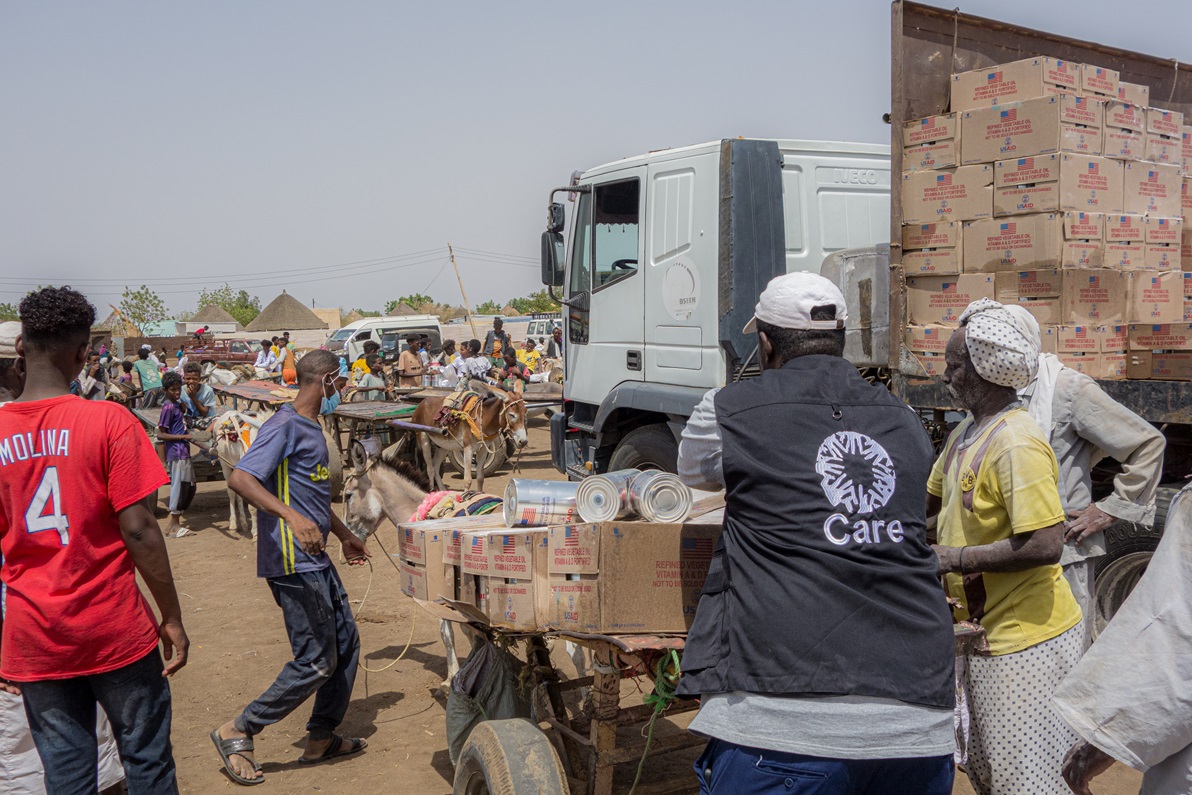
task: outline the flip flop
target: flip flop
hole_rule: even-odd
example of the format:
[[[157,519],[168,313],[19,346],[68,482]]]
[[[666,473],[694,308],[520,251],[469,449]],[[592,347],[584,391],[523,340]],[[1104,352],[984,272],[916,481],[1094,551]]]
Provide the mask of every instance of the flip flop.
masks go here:
[[[331,740],[322,755],[314,758],[300,757],[297,761],[301,764],[315,764],[339,757],[357,753],[367,748],[367,742],[359,738],[348,740],[334,733]],[[348,747],[344,748],[346,743]]]
[[[223,763],[225,771],[234,782],[246,786],[253,786],[264,782],[264,776],[253,779],[248,779],[236,773],[230,762],[230,756],[235,755],[240,755],[252,764],[255,773],[261,770],[260,765],[244,756],[244,752],[250,752],[254,751],[253,741],[251,737],[246,737],[223,739],[219,737],[219,729],[217,728],[210,733],[210,737],[217,748]]]

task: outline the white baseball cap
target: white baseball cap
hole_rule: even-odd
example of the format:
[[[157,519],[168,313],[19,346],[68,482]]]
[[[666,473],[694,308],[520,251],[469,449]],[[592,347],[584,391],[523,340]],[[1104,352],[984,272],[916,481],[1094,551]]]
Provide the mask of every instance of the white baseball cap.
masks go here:
[[[17,354],[15,346],[17,337],[21,334],[21,323],[18,321],[7,321],[0,324],[0,358],[16,358]]]
[[[743,329],[743,333],[755,333],[758,320],[780,328],[809,330],[813,329],[824,330],[844,329],[848,317],[844,296],[832,282],[817,274],[797,271],[773,278],[762,293],[756,306],[754,316]],[[813,320],[811,316],[812,309],[824,306],[835,306],[835,320]]]

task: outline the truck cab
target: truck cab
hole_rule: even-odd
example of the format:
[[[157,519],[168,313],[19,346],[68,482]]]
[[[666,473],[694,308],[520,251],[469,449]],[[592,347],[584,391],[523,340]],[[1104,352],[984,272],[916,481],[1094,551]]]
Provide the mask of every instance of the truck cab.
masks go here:
[[[542,238],[542,276],[548,288],[562,288],[565,363],[564,410],[552,420],[552,461],[573,479],[626,467],[675,469],[680,432],[704,392],[757,371],[755,337],[741,333],[765,284],[774,276],[796,270],[818,272],[829,253],[889,241],[890,147],[882,145],[780,140],[729,139],[620,160],[585,172],[552,193],[548,227]],[[560,192],[571,198],[570,229],[565,229],[566,205],[553,201]]]

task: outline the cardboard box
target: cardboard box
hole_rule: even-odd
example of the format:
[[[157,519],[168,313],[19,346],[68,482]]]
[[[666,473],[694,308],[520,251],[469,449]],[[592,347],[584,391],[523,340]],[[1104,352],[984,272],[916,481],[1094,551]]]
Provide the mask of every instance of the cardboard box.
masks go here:
[[[1045,326],[1041,326],[1040,353],[1046,353],[1054,355],[1058,354],[1058,326],[1051,325]],[[1062,302],[1056,302],[1058,305]]]
[[[1181,235],[1181,260],[1183,269],[1189,269],[1192,265],[1192,227],[1185,226]]]
[[[1034,270],[1057,267],[1061,264],[1062,242],[1062,217],[1054,212],[1005,218],[984,219],[965,223],[962,232],[962,266],[965,273],[992,273],[1000,271]]]
[[[992,195],[993,169],[990,164],[931,171],[912,171],[903,173],[902,194],[902,210],[904,224],[922,224],[943,221],[961,221],[992,217]]]
[[[959,245],[961,223],[948,221],[932,224],[920,224],[904,225],[902,232],[902,264],[905,275],[951,275],[960,273],[961,263],[961,251]]]
[[[1065,268],[1101,268],[1104,260],[1104,235],[1105,215],[1100,213],[1092,213],[1068,211],[1064,213],[1063,231],[1064,239],[1060,265]]]
[[[555,628],[597,633],[686,632],[690,627],[721,529],[718,525],[609,522],[605,523],[570,526],[580,532],[567,536],[567,526],[548,528],[548,580],[550,592],[546,625]],[[555,560],[570,561],[567,543],[572,540],[571,550],[583,543],[593,552],[584,572],[557,571]]]
[[[536,631],[539,627],[539,616],[545,617],[545,611],[540,614],[538,607],[539,598],[536,589],[544,592],[548,590],[545,584],[540,584],[532,580],[521,580],[490,577],[487,579],[487,615],[494,626],[516,631]],[[544,606],[547,599],[542,598]]]
[[[1062,297],[1057,296],[1048,298],[1026,298],[1001,302],[1007,305],[1016,304],[1030,313],[1039,324],[1041,328],[1057,326],[1063,322],[1063,310]]]
[[[1102,362],[1100,353],[1066,353],[1061,351],[1057,356],[1063,365],[1092,378],[1099,378],[1102,371]]]
[[[524,580],[532,579],[535,569],[546,571],[547,541],[547,533],[546,529],[507,529],[483,535],[483,541],[487,548],[485,553],[488,558],[488,577]]]
[[[1118,100],[1132,104],[1147,107],[1150,105],[1150,90],[1148,85],[1136,84],[1123,81],[1119,81],[1119,87],[1117,97]]]
[[[1101,373],[1100,378],[1103,380],[1125,380],[1128,357],[1126,352],[1122,351],[1120,352],[1104,353],[1100,354],[1101,362]]]
[[[1186,178],[1192,170],[1192,126],[1185,125],[1181,130],[1180,140],[1181,139],[1182,168]]]
[[[1144,216],[1140,214],[1111,214],[1106,217],[1105,224],[1105,240],[1112,242],[1145,242],[1146,229]]]
[[[1192,228],[1192,178],[1185,178],[1181,180],[1181,209],[1180,216],[1184,221],[1186,227]]]
[[[926,376],[940,378],[944,373],[946,369],[945,357],[943,353],[917,352],[910,353],[918,362],[922,368]]]
[[[908,350],[918,353],[937,353],[942,355],[954,329],[941,325],[918,326],[908,325],[906,329],[905,344]]]
[[[1101,353],[1121,353],[1128,350],[1128,332],[1129,326],[1125,324],[1117,324],[1097,327],[1096,331],[1100,344]]]
[[[1173,352],[1131,351],[1128,355],[1126,374],[1129,380],[1192,380],[1192,351]]]
[[[1146,107],[1114,100],[1104,103],[1104,126],[1130,130],[1144,133],[1147,129]]]
[[[959,165],[959,115],[954,113],[904,122],[903,127],[903,170],[908,171],[954,167]]]
[[[1174,166],[1183,171],[1185,167],[1183,161],[1182,142],[1179,137],[1168,136],[1147,132],[1144,137],[1144,160]]]
[[[399,542],[399,554],[402,559],[419,565],[425,566],[431,562],[439,563],[443,561],[443,533],[432,528],[419,526],[423,523],[402,524],[398,526]]]
[[[1139,161],[1126,161],[1124,165],[1124,212],[1162,216],[1181,216],[1181,174],[1176,166],[1158,163],[1150,163]]]
[[[1106,213],[1122,212],[1124,183],[1124,167],[1121,162],[1101,157],[1066,153],[1061,153],[1060,158],[1060,207],[1065,210]]]
[[[1151,107],[1147,107],[1145,131],[1175,138],[1179,138],[1185,121],[1183,112]]]
[[[1184,223],[1181,217],[1160,217],[1148,216],[1144,221],[1144,242],[1152,244],[1180,245]]]
[[[1052,96],[1028,100],[999,107],[965,111],[962,118],[961,161],[965,165],[1046,154],[1060,151],[1061,141],[1062,114],[1060,98]]]
[[[906,278],[908,323],[919,325],[937,325],[956,326],[959,322],[959,316],[969,304],[981,298],[993,298],[995,286],[993,274],[962,274],[955,276],[920,276]]]
[[[1084,64],[1080,70],[1080,93],[1085,96],[1092,95],[1098,95],[1112,98],[1119,96],[1120,84],[1120,72],[1089,64]]]
[[[1124,167],[1120,162],[1094,156],[1064,153],[997,161],[995,166],[994,216],[1001,216],[1035,212],[1055,212],[1063,210],[1081,210],[1091,212],[1119,212],[1123,202]]]
[[[1127,308],[1127,282],[1125,273],[1109,269],[1091,269],[1067,272],[1063,287],[1063,325],[1106,325],[1124,322]]]
[[[1131,351],[1127,354],[1126,377],[1129,380],[1147,380],[1151,378],[1151,373],[1153,362],[1152,352],[1148,351]]]
[[[501,531],[498,529],[468,530],[463,531],[461,538],[460,566],[463,573],[487,577],[492,573],[490,568],[491,563],[486,542],[486,536]]]
[[[1158,324],[1182,322],[1184,298],[1183,293],[1184,286],[1182,273],[1178,271],[1154,271],[1139,270],[1126,273],[1128,288],[1127,323],[1145,323]]]
[[[1184,294],[1185,298],[1192,298],[1192,273],[1184,271]]]
[[[1082,68],[1080,64],[1048,58],[1031,58],[952,75],[951,108],[954,112],[1003,105],[1007,103],[1058,93],[1079,94]]]
[[[1128,351],[1146,350],[1192,351],[1192,323],[1183,322],[1167,324],[1132,324],[1128,326]]]
[[[1097,331],[1097,327],[1084,325],[1080,326],[1063,326],[1058,329],[1057,342],[1057,349],[1059,354],[1082,353],[1101,353],[1101,347],[1100,336]]]
[[[1145,136],[1143,132],[1107,126],[1103,130],[1102,156],[1110,159],[1127,160],[1141,160],[1145,155]]]
[[[1005,272],[995,273],[995,300],[1002,303],[1015,302],[1026,299],[1059,298],[1062,294],[1062,270],[1052,269]]]
[[[1108,242],[1104,245],[1103,260],[1103,267],[1127,271],[1144,269],[1145,255],[1145,245],[1140,242]]]
[[[1182,267],[1180,245],[1154,244],[1145,244],[1142,261],[1144,269],[1155,270],[1171,270],[1180,271]]]
[[[401,559],[399,566],[401,590],[404,595],[425,601],[432,601],[441,596],[454,599],[456,593],[452,567],[438,562],[422,565]]]
[[[1192,299],[1185,295],[1184,306],[1184,322],[1192,321]]]

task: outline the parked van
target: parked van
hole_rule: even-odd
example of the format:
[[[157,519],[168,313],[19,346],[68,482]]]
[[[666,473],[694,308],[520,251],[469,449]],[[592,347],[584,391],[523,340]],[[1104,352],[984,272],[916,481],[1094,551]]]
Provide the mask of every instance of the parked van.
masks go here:
[[[405,342],[405,338],[411,334],[426,334],[429,338],[429,350],[432,356],[441,352],[443,335],[442,327],[436,315],[410,315],[402,316],[365,318],[341,329],[331,336],[327,348],[331,349],[331,340],[341,336],[344,359],[350,363],[362,356],[364,343],[372,339],[383,347],[381,351],[387,361],[396,359]]]

